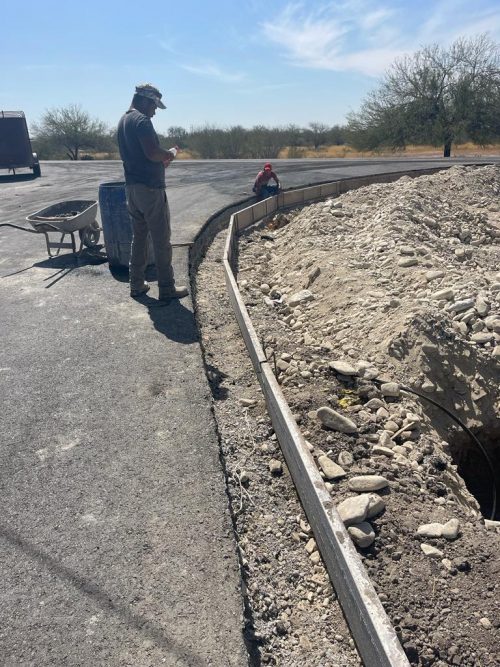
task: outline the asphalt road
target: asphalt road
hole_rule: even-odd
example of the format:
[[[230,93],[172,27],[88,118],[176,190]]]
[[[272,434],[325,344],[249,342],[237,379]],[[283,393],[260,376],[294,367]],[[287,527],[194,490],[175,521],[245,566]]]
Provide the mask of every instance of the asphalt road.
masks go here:
[[[215,427],[190,298],[159,309],[154,297],[141,304],[129,298],[125,275],[112,275],[106,264],[85,256],[78,264],[68,255],[48,260],[43,236],[0,227],[0,499],[2,510],[0,518],[0,665],[116,665],[243,666],[247,661],[243,640],[238,568]],[[260,161],[235,161],[177,162],[168,169],[168,190],[173,222],[173,242],[190,243],[210,214],[249,195]],[[55,201],[76,198],[97,199],[99,183],[123,178],[119,162],[42,163],[42,179],[0,177],[0,222],[24,223],[25,216]],[[275,161],[275,168],[285,188],[358,175],[436,166],[444,161],[373,160]],[[177,283],[188,283],[188,252],[186,247],[174,251]]]

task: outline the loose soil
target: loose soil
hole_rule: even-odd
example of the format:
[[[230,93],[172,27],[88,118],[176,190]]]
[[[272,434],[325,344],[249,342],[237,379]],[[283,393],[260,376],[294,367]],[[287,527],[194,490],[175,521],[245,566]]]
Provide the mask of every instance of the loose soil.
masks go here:
[[[484,449],[498,479],[500,472],[500,362],[500,169],[455,167],[434,175],[365,187],[337,198],[277,215],[245,233],[240,240],[238,282],[246,305],[269,358],[275,360],[278,380],[315,458],[326,455],[343,469],[343,475],[325,480],[336,504],[354,495],[350,479],[376,474],[389,484],[379,492],[386,510],[370,521],[374,540],[358,551],[412,665],[490,667],[500,664],[498,597],[500,524],[488,520],[494,510],[492,472],[480,447]],[[349,666],[361,663],[318,554],[269,420],[261,394],[227,298],[221,264],[225,232],[216,237],[197,273],[196,296],[198,317],[241,558],[247,616],[247,636],[255,664]],[[325,428],[316,411],[326,406],[355,423],[356,431],[349,435]],[[481,446],[435,403],[443,406],[473,432]],[[428,523],[455,527],[446,535]]]

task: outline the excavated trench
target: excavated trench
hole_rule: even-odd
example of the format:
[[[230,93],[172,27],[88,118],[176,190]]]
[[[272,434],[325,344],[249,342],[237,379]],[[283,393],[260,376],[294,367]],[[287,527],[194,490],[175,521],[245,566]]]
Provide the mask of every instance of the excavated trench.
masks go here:
[[[424,411],[428,416],[433,427],[446,444],[445,448],[456,469],[443,471],[443,481],[464,506],[480,511],[485,519],[500,520],[500,425],[498,395],[498,367],[485,356],[484,351],[474,347],[457,337],[443,318],[430,316],[426,318],[416,318],[407,332],[406,342],[409,367],[429,380],[440,391],[429,395],[417,390]]]
[[[487,424],[483,428],[471,430],[484,449],[484,453],[472,438],[462,430],[457,430],[448,440],[451,455],[454,462],[457,466],[457,472],[462,478],[468,490],[475,498],[479,504],[481,512],[486,519],[500,520],[500,422]]]

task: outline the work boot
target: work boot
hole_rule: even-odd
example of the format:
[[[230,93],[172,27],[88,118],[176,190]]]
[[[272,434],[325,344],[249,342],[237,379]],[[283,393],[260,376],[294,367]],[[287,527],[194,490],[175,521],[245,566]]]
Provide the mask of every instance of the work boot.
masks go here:
[[[146,282],[145,281],[143,285],[141,288],[135,289],[131,289],[130,294],[131,298],[136,298],[145,295],[150,289],[150,285]]]
[[[177,286],[168,291],[161,291],[159,294],[159,301],[167,301],[173,299],[180,299],[188,295],[190,290],[185,286]]]

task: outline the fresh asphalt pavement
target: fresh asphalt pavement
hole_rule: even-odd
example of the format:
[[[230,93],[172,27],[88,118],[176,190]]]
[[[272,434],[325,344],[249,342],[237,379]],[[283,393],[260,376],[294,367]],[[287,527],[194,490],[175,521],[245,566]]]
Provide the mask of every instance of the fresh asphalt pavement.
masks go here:
[[[48,260],[43,236],[0,227],[0,497],[2,510],[0,520],[0,665],[114,665],[242,666],[248,663],[242,632],[242,610],[237,559],[208,387],[190,298],[159,308],[154,297],[141,302],[130,299],[125,274],[112,274],[104,261],[85,255],[77,263],[70,254]],[[175,269],[178,283],[189,283],[187,246],[212,214],[233,202],[250,197],[252,183],[261,161],[178,161],[167,170],[168,192],[172,215]],[[0,176],[0,221],[28,226],[24,217],[51,203],[69,199],[97,199],[99,183],[123,179],[120,162],[42,162],[42,178]],[[276,161],[275,168],[285,188],[358,175],[440,166],[444,160],[380,160],[316,160]]]

